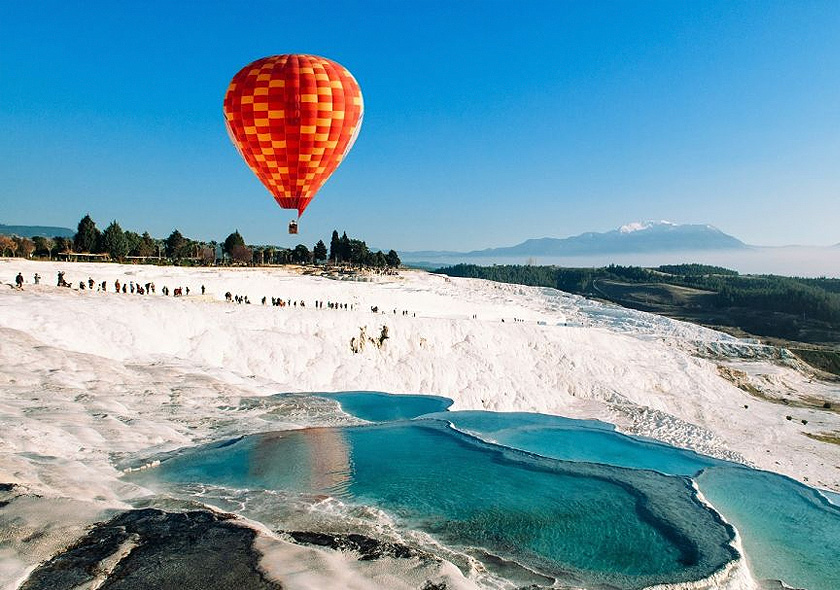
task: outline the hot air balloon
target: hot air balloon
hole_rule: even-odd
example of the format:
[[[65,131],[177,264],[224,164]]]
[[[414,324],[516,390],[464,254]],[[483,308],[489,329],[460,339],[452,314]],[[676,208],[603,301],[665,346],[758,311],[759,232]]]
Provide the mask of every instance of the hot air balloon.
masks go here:
[[[298,54],[288,54],[262,58],[246,66],[234,76],[226,92],[223,108],[228,131],[232,141],[247,164],[283,209],[297,209],[299,218],[319,190],[349,151],[357,137],[363,119],[363,102],[359,85],[347,69],[335,62],[319,56]],[[289,233],[297,233],[297,220],[289,224]]]

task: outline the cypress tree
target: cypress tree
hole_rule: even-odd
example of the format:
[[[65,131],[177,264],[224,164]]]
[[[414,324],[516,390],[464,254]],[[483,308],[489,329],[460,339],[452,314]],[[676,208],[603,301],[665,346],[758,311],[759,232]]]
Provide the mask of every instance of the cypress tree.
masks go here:
[[[327,250],[326,246],[322,240],[319,240],[316,244],[313,249],[313,258],[315,262],[326,260],[327,256]]]
[[[77,227],[77,232],[74,237],[73,248],[76,252],[84,252],[93,253],[97,251],[100,238],[100,233],[89,214],[81,219]]]
[[[103,236],[103,243],[104,249],[114,260],[122,260],[128,252],[128,241],[123,231],[115,219],[105,230]]]
[[[387,253],[386,258],[387,266],[395,268],[400,267],[401,261],[396,251],[392,249]]]
[[[165,241],[165,247],[167,256],[174,259],[184,257],[185,251],[189,245],[188,241],[176,228]]]
[[[350,244],[350,240],[344,231],[342,235],[339,242],[339,254],[338,258],[342,261],[346,261],[350,259],[352,254]]]
[[[226,238],[223,245],[223,250],[230,255],[232,255],[233,251],[236,246],[245,246],[245,242],[244,239],[238,231],[238,229]]]
[[[340,239],[336,230],[333,230],[331,240],[329,252],[329,260],[334,263],[338,262],[339,258],[339,254],[341,247]]]

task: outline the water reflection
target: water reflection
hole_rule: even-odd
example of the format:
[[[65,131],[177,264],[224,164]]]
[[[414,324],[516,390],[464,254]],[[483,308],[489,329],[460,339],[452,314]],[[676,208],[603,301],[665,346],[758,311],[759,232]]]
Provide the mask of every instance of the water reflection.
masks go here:
[[[311,488],[315,490],[322,490],[326,493],[334,495],[344,495],[349,487],[352,476],[351,456],[349,444],[343,430],[335,429],[319,429],[311,432],[309,439],[310,462],[311,468]]]
[[[335,428],[308,429],[303,437],[299,431],[270,433],[254,437],[253,449],[246,454],[248,481],[262,482],[267,487],[290,488],[315,494],[341,496],[346,494],[352,478],[351,451],[345,432]]]

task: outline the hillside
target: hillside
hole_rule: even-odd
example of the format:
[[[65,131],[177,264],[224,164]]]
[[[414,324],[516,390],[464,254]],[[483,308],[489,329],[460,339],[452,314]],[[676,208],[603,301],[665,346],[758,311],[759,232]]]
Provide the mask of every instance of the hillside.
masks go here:
[[[75,231],[69,228],[50,226],[9,225],[0,224],[0,235],[15,235],[21,237],[26,237],[30,238],[38,236],[47,237],[66,237],[71,238],[75,235]]]
[[[698,265],[672,265],[650,269],[614,266],[591,269],[526,266],[495,266],[457,265],[443,268],[437,272],[448,275],[488,279],[511,283],[552,287],[573,293],[604,299],[627,307],[729,331],[742,336],[759,336],[840,349],[840,279],[801,279],[788,277],[741,275],[728,269]]]

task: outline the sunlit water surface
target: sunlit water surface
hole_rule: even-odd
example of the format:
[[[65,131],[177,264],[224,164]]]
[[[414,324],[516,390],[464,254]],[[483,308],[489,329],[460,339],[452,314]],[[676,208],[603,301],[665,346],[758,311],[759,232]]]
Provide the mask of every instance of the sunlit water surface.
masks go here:
[[[751,568],[758,578],[783,579],[790,585],[818,590],[840,589],[840,576],[832,566],[840,540],[840,510],[813,490],[781,476],[745,468],[665,445],[616,433],[608,424],[535,414],[443,411],[452,403],[444,398],[352,392],[328,395],[348,413],[377,424],[268,433],[187,450],[163,462],[160,468],[132,476],[147,485],[185,491],[211,486],[237,492],[238,496],[280,494],[286,504],[293,498],[333,498],[348,506],[370,506],[385,512],[403,531],[420,530],[447,548],[475,557],[504,577],[512,571],[529,572],[517,581],[639,589],[657,583],[697,580],[711,574],[738,556],[731,544],[734,531],[697,497],[692,476],[707,500],[740,531]],[[245,500],[241,511],[260,518],[259,503]]]

